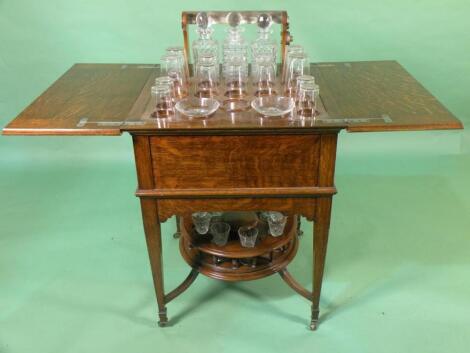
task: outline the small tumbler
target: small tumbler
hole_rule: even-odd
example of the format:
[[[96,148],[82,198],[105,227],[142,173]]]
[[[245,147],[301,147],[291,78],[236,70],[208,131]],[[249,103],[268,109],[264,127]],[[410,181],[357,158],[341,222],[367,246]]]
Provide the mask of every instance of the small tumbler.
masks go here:
[[[229,98],[236,99],[240,98],[246,94],[246,85],[248,73],[246,70],[244,61],[243,61],[238,58],[233,58],[225,63],[223,73],[226,85],[226,90],[225,95]]]
[[[210,232],[213,236],[212,241],[215,244],[219,246],[223,246],[227,243],[230,232],[230,226],[228,223],[220,222],[216,222],[211,224],[210,228]]]
[[[315,80],[314,76],[310,75],[300,75],[302,76],[298,76],[296,82],[296,90],[295,88],[296,95],[297,96],[300,91],[300,85],[306,83],[304,82],[309,82],[315,84]],[[296,101],[297,101],[297,97],[296,96]]]
[[[192,214],[192,217],[193,223],[198,234],[206,234],[208,233],[211,219],[211,214],[208,212],[197,212]]]
[[[174,115],[174,105],[171,87],[167,84],[157,84],[151,88],[151,92],[154,103],[154,112],[152,113],[152,117],[157,118],[167,118]]]
[[[219,84],[219,75],[217,62],[216,58],[213,54],[209,53],[200,53],[198,59],[196,66],[196,96],[205,98],[212,97],[217,94],[217,88]]]
[[[299,91],[296,98],[297,104],[297,115],[302,118],[311,118],[315,117],[317,110],[317,101],[319,98],[319,86],[311,82],[304,82],[299,85]]]
[[[175,103],[177,99],[175,91],[174,83],[172,79],[170,77],[166,76],[160,76],[162,77],[157,77],[155,80],[155,86],[162,85],[167,85],[170,87],[171,91],[172,98]]]
[[[238,229],[238,235],[239,233],[240,240],[242,247],[247,247],[251,248],[255,246],[257,237],[258,235],[258,229],[254,227],[244,226],[243,226]]]
[[[291,97],[295,97],[296,93],[297,79],[300,76],[309,74],[309,65],[308,56],[304,53],[300,53],[298,54],[292,54],[288,69],[286,80],[287,80],[286,85],[287,87],[286,94]]]
[[[300,54],[304,53],[304,50],[302,46],[298,45],[288,45],[290,46],[286,46],[286,53],[284,63],[284,65],[282,69],[282,84],[286,83],[287,79],[288,68],[289,68],[292,55],[296,54]]]
[[[275,64],[270,56],[261,56],[256,58],[257,71],[254,72],[253,83],[256,88],[255,96],[265,96],[272,95],[276,94],[275,89]]]
[[[287,216],[284,216],[282,213],[278,212],[270,212],[268,219],[268,223],[270,232],[271,235],[275,237],[280,236],[283,234],[287,219]]]
[[[162,75],[170,77],[173,81],[174,86],[175,94],[178,98],[182,98],[187,96],[187,87],[188,83],[186,80],[185,68],[180,56],[176,55],[172,55],[166,54],[161,59],[161,67]]]
[[[184,69],[185,78],[186,82],[189,82],[189,70],[186,57],[184,50],[184,48],[179,46],[172,46],[174,47],[170,47],[166,48],[166,53],[169,55],[177,56],[179,57]]]

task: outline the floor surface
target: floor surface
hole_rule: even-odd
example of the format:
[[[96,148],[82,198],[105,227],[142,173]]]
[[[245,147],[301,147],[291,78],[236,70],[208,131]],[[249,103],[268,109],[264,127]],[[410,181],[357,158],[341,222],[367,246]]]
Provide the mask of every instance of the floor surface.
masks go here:
[[[333,217],[321,305],[321,322],[318,332],[309,331],[309,303],[290,289],[276,276],[253,282],[228,284],[200,276],[189,290],[168,305],[171,326],[163,329],[156,326],[156,306],[141,222],[138,200],[133,195],[137,183],[128,140],[128,156],[122,159],[67,159],[64,153],[74,153],[70,145],[60,152],[52,149],[48,158],[41,160],[36,150],[31,152],[35,160],[3,163],[0,175],[1,208],[0,265],[0,353],[22,352],[76,353],[95,352],[218,352],[383,352],[468,352],[470,341],[470,189],[468,185],[470,170],[470,157],[464,154],[383,154],[339,153],[336,183],[339,193],[334,200]],[[172,239],[175,224],[173,218],[163,226],[164,240],[165,282],[167,291],[177,285],[190,270],[179,255],[177,240]],[[304,220],[299,253],[289,269],[303,285],[311,286],[312,225]]]

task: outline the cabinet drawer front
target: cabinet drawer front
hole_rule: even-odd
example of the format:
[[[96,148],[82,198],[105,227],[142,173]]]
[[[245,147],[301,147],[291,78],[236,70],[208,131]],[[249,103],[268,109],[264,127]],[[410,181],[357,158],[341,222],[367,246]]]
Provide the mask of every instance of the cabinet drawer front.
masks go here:
[[[265,135],[225,136],[159,136],[151,137],[150,142],[153,172],[156,188],[230,188],[253,187],[286,187],[315,186],[318,181],[318,170],[320,146],[320,135],[279,135],[275,136]]]

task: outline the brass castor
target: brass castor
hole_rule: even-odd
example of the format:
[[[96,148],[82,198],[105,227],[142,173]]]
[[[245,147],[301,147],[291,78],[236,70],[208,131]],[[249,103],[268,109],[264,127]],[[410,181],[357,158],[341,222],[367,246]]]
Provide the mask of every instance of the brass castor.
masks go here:
[[[166,307],[165,309],[161,311],[158,313],[159,317],[158,325],[159,327],[163,327],[167,326],[168,322]]]

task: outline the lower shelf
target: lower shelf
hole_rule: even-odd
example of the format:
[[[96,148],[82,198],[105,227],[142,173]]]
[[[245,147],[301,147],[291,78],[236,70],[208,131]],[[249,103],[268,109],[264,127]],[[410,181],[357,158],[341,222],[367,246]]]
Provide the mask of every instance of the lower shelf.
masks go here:
[[[244,248],[235,245],[236,242],[230,243],[216,251],[213,251],[218,247],[212,247],[205,243],[201,243],[196,236],[193,235],[187,224],[182,223],[180,245],[180,251],[184,259],[190,266],[206,276],[216,279],[228,281],[238,281],[253,280],[265,277],[278,272],[285,268],[292,261],[296,254],[298,247],[298,238],[296,235],[296,216],[289,218],[285,234],[281,237],[274,238],[268,235],[254,248]]]

